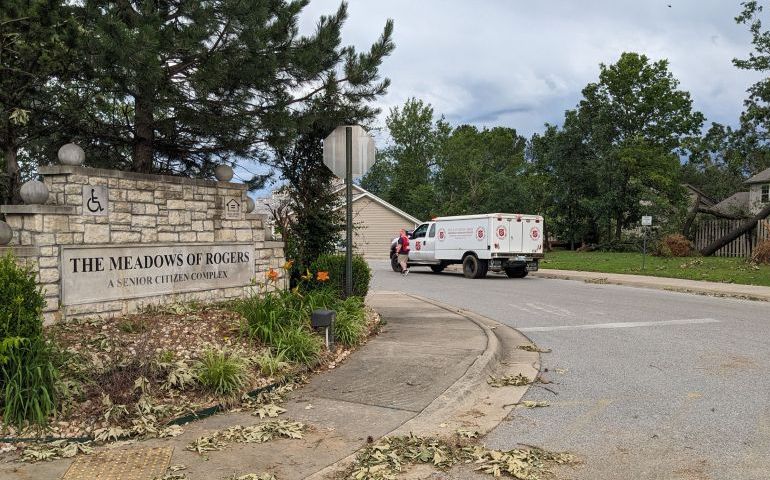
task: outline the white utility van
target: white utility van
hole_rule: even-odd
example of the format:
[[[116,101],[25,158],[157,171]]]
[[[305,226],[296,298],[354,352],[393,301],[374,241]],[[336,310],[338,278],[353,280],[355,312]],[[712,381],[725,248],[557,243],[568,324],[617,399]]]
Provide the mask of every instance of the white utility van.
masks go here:
[[[523,278],[531,271],[537,271],[539,259],[544,258],[543,241],[543,217],[535,215],[494,213],[488,214],[442,217],[421,224],[409,235],[410,240],[409,266],[428,266],[437,274],[452,264],[462,264],[464,275],[469,278],[483,278],[489,270],[496,272],[504,271],[510,278]],[[391,265],[394,271],[400,271],[395,252],[395,241],[391,248]]]

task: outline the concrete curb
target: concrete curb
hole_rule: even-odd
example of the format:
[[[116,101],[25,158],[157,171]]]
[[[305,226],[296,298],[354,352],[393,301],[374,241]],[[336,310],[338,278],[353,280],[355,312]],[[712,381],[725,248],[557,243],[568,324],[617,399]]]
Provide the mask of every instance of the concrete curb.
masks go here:
[[[724,284],[713,282],[637,275],[596,272],[570,271],[550,271],[546,269],[531,273],[532,276],[541,278],[580,281],[588,283],[607,284],[654,289],[683,293],[732,298],[759,301],[770,301],[770,287],[765,287],[750,285]]]
[[[532,379],[536,378],[540,370],[539,353],[515,349],[516,345],[532,343],[525,335],[508,326],[486,317],[417,295],[404,294],[416,299],[464,317],[478,326],[487,336],[486,348],[467,369],[465,373],[419,413],[384,436],[407,435],[411,433],[418,435],[450,436],[460,427],[486,434],[500,423],[527,392],[530,386],[496,388],[488,385],[487,380],[490,375],[515,375],[520,373]],[[306,478],[310,480],[328,479],[354,461],[360,449]]]

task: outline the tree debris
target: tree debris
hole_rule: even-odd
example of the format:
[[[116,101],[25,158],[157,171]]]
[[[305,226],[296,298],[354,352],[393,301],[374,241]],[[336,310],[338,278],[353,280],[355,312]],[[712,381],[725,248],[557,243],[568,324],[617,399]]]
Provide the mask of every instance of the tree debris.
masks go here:
[[[476,470],[496,476],[508,475],[521,480],[540,480],[551,474],[550,467],[559,464],[575,464],[578,460],[573,455],[564,453],[553,453],[534,447],[530,447],[506,451],[490,450],[480,446],[465,446],[451,445],[443,440],[410,435],[401,437],[388,437],[381,439],[378,443],[368,446],[359,453],[354,464],[345,473],[345,478],[357,480],[395,480],[405,467],[412,464],[428,464],[442,470],[446,470],[458,464],[474,464]]]
[[[552,349],[547,349],[541,348],[534,344],[522,344],[524,345],[520,345],[516,348],[526,351],[530,352],[543,353],[550,353]]]
[[[93,448],[86,443],[69,442],[65,440],[60,440],[41,445],[31,446],[24,449],[21,455],[21,461],[30,462],[47,461],[62,458],[70,458],[80,454],[89,454],[93,453]]]
[[[514,386],[522,386],[531,384],[532,380],[520,373],[514,376],[505,376],[498,378],[494,376],[490,376],[487,381],[488,384],[493,387]]]
[[[203,454],[204,452],[221,450],[231,443],[264,443],[278,437],[301,439],[306,426],[302,423],[283,420],[275,420],[248,427],[237,425],[216,432],[212,435],[200,437],[186,447],[187,450]]]

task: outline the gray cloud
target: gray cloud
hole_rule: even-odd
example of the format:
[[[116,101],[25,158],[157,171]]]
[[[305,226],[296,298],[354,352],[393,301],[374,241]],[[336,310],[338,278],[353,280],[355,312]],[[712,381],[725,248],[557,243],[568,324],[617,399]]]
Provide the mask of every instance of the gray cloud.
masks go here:
[[[733,57],[746,57],[751,50],[750,36],[745,27],[734,23],[734,17],[740,10],[739,0],[637,0],[577,2],[573,0],[526,2],[518,0],[486,0],[480,3],[461,0],[390,0],[386,2],[350,0],[348,20],[343,31],[343,42],[364,50],[377,38],[387,18],[394,18],[396,50],[383,66],[383,74],[391,78],[393,86],[380,103],[385,116],[391,107],[400,105],[410,97],[417,97],[432,104],[437,114],[443,114],[454,124],[469,123],[485,126],[503,125],[515,128],[524,135],[542,131],[544,123],[561,123],[565,110],[577,105],[582,87],[598,78],[599,63],[614,63],[625,50],[644,53],[654,60],[667,58],[672,72],[692,95],[695,107],[706,115],[709,121],[735,124],[741,111],[746,89],[761,77],[758,73],[738,70],[732,64]],[[301,30],[310,31],[320,15],[333,12],[339,4],[338,0],[313,0],[303,14]]]

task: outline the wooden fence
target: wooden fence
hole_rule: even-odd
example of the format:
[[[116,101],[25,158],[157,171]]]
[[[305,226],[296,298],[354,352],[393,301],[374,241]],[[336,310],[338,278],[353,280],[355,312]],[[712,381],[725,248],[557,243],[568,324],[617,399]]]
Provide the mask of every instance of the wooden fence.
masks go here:
[[[768,228],[769,220],[758,222],[757,228],[750,231],[715,252],[714,256],[729,257],[747,257],[751,256],[752,251],[757,242],[766,239],[770,239],[770,232]],[[722,219],[701,222],[697,231],[695,239],[695,243],[696,249],[701,250],[715,240],[720,238],[739,226],[744,221],[740,220],[727,220]]]

